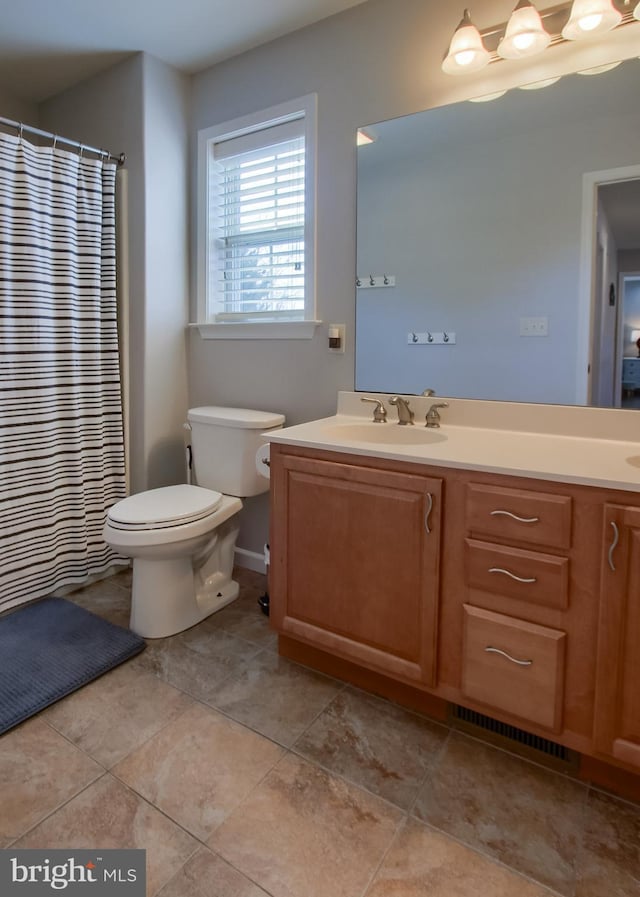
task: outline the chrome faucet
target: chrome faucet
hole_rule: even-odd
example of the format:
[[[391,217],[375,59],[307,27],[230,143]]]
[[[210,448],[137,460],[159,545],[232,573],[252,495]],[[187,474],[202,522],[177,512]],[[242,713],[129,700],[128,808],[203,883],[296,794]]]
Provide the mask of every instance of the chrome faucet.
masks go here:
[[[414,412],[410,409],[408,401],[400,396],[394,396],[389,398],[389,403],[397,407],[398,413],[398,422],[400,426],[413,425],[414,423]]]
[[[370,403],[374,403],[376,407],[373,409],[373,421],[376,423],[385,423],[387,420],[387,411],[382,401],[377,399],[366,397],[362,397],[360,402]]]
[[[449,407],[447,402],[432,404],[427,413],[425,426],[429,428],[440,428],[440,418],[439,409]]]
[[[420,395],[423,397],[431,397],[435,395],[435,390],[434,390],[430,388],[426,388]]]

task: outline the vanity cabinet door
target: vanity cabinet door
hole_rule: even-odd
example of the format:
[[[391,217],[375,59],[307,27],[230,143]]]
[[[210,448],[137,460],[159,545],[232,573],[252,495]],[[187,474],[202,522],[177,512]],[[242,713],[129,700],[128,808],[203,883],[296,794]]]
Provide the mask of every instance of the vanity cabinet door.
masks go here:
[[[632,767],[640,768],[640,508],[606,504],[604,516],[604,532],[600,600],[600,612],[594,726],[594,743],[598,751]]]
[[[404,681],[431,685],[435,683],[440,527],[442,484],[440,479],[277,452],[271,456],[272,508],[270,591],[272,624],[280,632],[333,654]]]

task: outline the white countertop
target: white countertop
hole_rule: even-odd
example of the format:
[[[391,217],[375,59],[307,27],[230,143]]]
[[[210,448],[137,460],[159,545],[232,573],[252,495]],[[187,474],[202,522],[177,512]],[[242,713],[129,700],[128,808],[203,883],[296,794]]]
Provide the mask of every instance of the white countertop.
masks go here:
[[[638,421],[638,441],[553,432],[535,432],[505,428],[503,420],[499,426],[486,427],[446,422],[447,409],[443,410],[441,429],[427,430],[425,436],[444,437],[440,442],[417,443],[426,427],[416,412],[415,426],[399,427],[391,407],[388,423],[373,424],[369,407],[363,406],[364,414],[343,413],[264,434],[268,441],[351,454],[421,463],[429,465],[505,474],[630,491],[640,491],[640,417]],[[583,409],[597,424],[596,429],[602,430],[602,409]],[[351,400],[338,402],[340,407],[352,410],[358,407]],[[426,401],[414,396],[410,401],[417,411]],[[341,431],[354,425],[357,434],[344,436]],[[465,415],[459,406],[454,416],[458,422]],[[624,435],[630,427],[624,427],[616,436]],[[369,426],[372,442],[368,440]]]

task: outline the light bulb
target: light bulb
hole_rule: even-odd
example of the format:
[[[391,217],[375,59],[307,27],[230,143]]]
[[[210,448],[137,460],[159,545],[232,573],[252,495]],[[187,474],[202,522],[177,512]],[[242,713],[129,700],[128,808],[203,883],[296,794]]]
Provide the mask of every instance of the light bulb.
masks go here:
[[[497,48],[497,54],[506,59],[515,59],[540,53],[549,45],[551,38],[544,28],[539,14],[530,0],[519,0],[508,22],[504,36]]]
[[[514,45],[518,50],[525,51],[533,45],[534,41],[534,36],[530,33],[523,33],[515,36],[513,41]]]
[[[593,35],[604,33],[616,27],[622,21],[622,14],[613,7],[611,0],[574,0],[569,20],[562,31],[562,37],[568,40],[577,40],[587,38]]]
[[[448,74],[459,74],[467,72],[474,72],[479,70],[489,63],[490,55],[484,46],[480,33],[471,20],[469,10],[465,10],[462,19],[453,35],[447,55],[442,64],[442,70]]]
[[[578,27],[584,31],[587,32],[594,30],[601,24],[603,18],[602,14],[597,13],[585,16],[578,21]]]
[[[454,58],[457,65],[463,67],[470,65],[473,61],[476,55],[474,50],[467,49],[458,52],[454,54]]]

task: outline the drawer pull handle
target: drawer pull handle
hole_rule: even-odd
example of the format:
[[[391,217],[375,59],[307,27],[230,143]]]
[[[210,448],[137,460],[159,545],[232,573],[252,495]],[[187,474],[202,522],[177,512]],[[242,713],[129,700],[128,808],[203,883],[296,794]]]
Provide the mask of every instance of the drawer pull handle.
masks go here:
[[[509,511],[503,510],[494,510],[490,512],[491,516],[507,516],[521,523],[529,524],[533,524],[539,522],[539,517],[524,518],[517,515]]]
[[[428,508],[424,520],[424,524],[427,535],[431,533],[431,530],[429,524],[430,516],[432,512],[433,508],[433,497],[431,493],[427,493]]]
[[[616,523],[612,521],[611,525],[614,535],[611,544],[609,548],[608,557],[608,562],[611,570],[615,572],[616,568],[613,559],[613,554],[618,544],[619,540],[619,531],[618,527]]]
[[[534,583],[537,581],[535,577],[527,578],[520,577],[506,569],[493,567],[489,569],[488,573],[496,573],[505,575],[521,583]]]
[[[531,666],[534,662],[531,660],[519,660],[513,657],[506,652],[500,649],[491,646],[487,646],[484,650],[488,653],[493,653],[498,654],[506,658],[511,662],[520,666]]]

